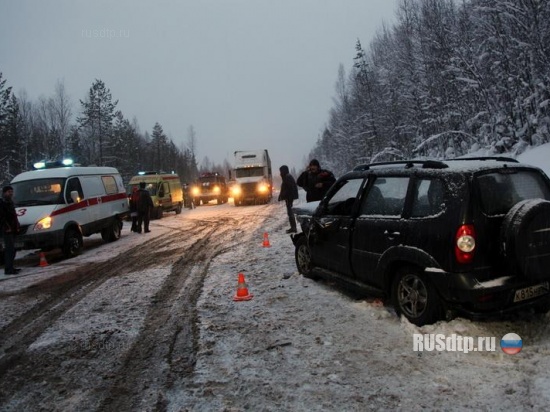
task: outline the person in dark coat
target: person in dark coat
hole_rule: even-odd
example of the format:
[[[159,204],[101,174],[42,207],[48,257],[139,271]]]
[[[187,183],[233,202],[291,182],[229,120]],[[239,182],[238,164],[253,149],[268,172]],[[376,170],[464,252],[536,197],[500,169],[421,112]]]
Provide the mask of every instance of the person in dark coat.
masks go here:
[[[138,188],[139,187],[135,186],[132,188],[132,192],[129,197],[129,206],[130,214],[132,222],[131,231],[133,232],[137,232],[138,226],[138,215],[137,206],[139,199],[139,193]]]
[[[320,168],[319,160],[315,159],[312,159],[309,164],[308,168],[298,176],[297,185],[303,188],[306,192],[306,201],[309,202],[321,200],[324,196],[330,187],[334,184],[336,180],[332,172]]]
[[[150,232],[149,228],[150,218],[150,213],[154,206],[151,196],[148,190],[146,190],[146,186],[145,182],[140,182],[139,187],[138,194],[139,192],[139,198],[137,202],[137,208],[138,216],[137,227],[136,229],[137,233],[142,233],[142,227],[145,233]]]
[[[286,230],[286,233],[297,233],[296,224],[296,220],[292,208],[294,200],[298,199],[298,189],[295,181],[293,176],[289,173],[289,169],[287,165],[282,165],[279,169],[282,180],[280,192],[278,199],[279,201],[284,200],[285,202],[290,225],[290,229]]]
[[[16,254],[15,245],[15,237],[19,232],[20,227],[13,200],[13,195],[14,191],[12,186],[5,186],[2,191],[2,197],[0,200],[0,233],[3,237],[4,243],[4,253],[5,267],[4,271],[5,275],[13,275],[18,273],[20,269],[14,267],[14,262]]]

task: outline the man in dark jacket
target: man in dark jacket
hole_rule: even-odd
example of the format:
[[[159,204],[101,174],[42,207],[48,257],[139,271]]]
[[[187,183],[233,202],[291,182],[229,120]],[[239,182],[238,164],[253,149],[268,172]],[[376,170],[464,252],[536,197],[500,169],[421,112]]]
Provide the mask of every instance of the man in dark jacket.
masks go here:
[[[297,185],[303,188],[306,192],[306,201],[309,202],[321,200],[332,185],[336,180],[332,172],[320,168],[319,160],[315,159],[312,159],[309,164],[308,168],[298,177]]]
[[[136,229],[137,233],[142,233],[142,224],[145,233],[150,232],[149,228],[150,218],[150,213],[154,206],[151,196],[148,190],[146,190],[146,186],[145,182],[140,182],[139,187],[141,188],[138,190],[139,196],[137,203],[138,220]]]
[[[278,199],[279,201],[284,200],[286,204],[286,207],[290,225],[290,229],[286,230],[286,233],[297,233],[296,222],[294,214],[292,210],[293,201],[298,198],[298,191],[296,183],[293,176],[289,173],[289,169],[287,165],[282,165],[279,170],[282,180],[280,192]]]
[[[4,273],[7,275],[12,275],[16,274],[21,270],[14,267],[14,262],[16,253],[15,246],[15,237],[19,231],[19,224],[13,200],[13,187],[9,186],[5,186],[2,191],[2,197],[0,200],[0,233],[3,237],[4,243],[4,254],[5,266]]]

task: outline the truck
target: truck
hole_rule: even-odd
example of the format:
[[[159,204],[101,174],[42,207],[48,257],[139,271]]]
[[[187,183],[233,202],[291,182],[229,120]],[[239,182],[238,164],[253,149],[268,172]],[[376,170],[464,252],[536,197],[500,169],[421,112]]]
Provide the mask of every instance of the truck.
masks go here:
[[[193,200],[194,206],[198,206],[202,203],[203,205],[207,204],[212,200],[216,200],[218,205],[228,202],[229,195],[225,177],[216,172],[204,172],[206,173],[201,173],[196,183],[191,188],[190,192]]]
[[[262,150],[238,151],[234,151],[234,166],[233,173],[234,183],[231,188],[231,193],[235,206],[240,206],[246,204],[267,204],[272,200],[273,185],[271,161],[267,149]]]

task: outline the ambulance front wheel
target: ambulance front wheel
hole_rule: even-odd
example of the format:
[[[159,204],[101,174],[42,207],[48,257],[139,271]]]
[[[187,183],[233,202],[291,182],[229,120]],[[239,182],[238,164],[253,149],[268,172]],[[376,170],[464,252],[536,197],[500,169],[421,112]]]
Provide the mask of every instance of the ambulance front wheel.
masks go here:
[[[62,247],[63,254],[67,258],[71,258],[77,256],[81,253],[83,246],[83,242],[82,235],[75,229],[68,229],[65,235],[64,243]]]

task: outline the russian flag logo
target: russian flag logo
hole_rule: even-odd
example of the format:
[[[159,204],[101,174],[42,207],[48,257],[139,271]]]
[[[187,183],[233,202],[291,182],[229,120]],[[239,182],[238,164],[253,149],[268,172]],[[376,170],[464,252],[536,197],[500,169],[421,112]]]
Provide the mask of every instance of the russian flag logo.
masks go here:
[[[500,342],[500,345],[503,352],[507,354],[512,355],[519,353],[522,349],[522,340],[520,336],[514,333],[509,333],[504,335]]]

